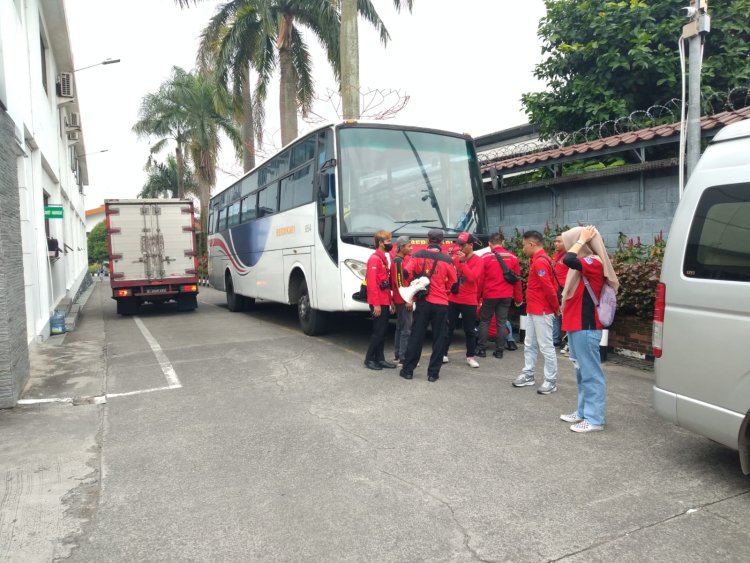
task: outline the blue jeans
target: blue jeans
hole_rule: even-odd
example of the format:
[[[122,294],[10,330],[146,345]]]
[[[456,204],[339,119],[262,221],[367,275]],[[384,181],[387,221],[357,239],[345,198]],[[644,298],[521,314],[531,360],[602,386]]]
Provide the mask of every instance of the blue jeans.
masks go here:
[[[562,322],[562,316],[560,315],[555,316],[553,321],[552,340],[554,345],[559,345],[562,341],[562,332],[561,328]]]
[[[590,424],[602,426],[605,424],[606,392],[606,385],[605,376],[601,366],[599,346],[602,334],[601,330],[568,331],[569,356],[576,369],[576,378],[578,390],[578,398],[577,413],[579,417],[587,420]]]
[[[506,320],[505,325],[505,327],[508,332],[506,336],[506,341],[510,342],[514,340],[513,335],[513,331],[512,326],[510,322]]]

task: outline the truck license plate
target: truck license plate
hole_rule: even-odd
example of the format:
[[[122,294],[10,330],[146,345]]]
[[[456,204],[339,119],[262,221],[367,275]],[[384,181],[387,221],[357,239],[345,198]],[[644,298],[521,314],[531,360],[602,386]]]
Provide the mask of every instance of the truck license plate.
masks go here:
[[[167,288],[163,287],[149,287],[145,288],[145,293],[165,293],[167,292]]]

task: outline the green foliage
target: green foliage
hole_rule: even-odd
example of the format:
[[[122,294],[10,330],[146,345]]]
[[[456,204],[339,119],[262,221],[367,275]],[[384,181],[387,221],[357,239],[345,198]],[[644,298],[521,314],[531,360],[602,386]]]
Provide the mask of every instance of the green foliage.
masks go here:
[[[178,180],[177,163],[176,158],[172,155],[168,155],[166,164],[157,162],[150,159],[146,168],[148,175],[146,182],[137,196],[139,198],[176,198],[179,191]],[[189,169],[185,169],[183,177],[184,195],[197,194],[197,187],[193,179],[192,173]]]
[[[680,97],[680,65],[677,44],[685,20],[679,9],[687,4],[684,0],[664,0],[659,2],[590,0],[546,0],[547,15],[540,21],[538,35],[543,43],[544,60],[535,67],[534,75],[546,83],[547,89],[542,92],[523,94],[522,101],[531,123],[538,125],[542,138],[561,131],[575,131],[583,127],[627,116],[631,113]],[[702,77],[703,110],[712,113],[724,110],[716,104],[731,88],[750,84],[750,0],[717,0],[710,3],[711,30],[706,39]]]
[[[89,265],[102,262],[108,259],[108,250],[106,236],[106,222],[102,221],[96,224],[87,236],[88,254],[88,259]]]

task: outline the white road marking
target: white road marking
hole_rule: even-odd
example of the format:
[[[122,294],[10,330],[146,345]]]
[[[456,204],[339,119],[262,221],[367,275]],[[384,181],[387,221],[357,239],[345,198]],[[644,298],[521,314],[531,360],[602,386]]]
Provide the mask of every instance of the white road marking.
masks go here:
[[[139,317],[135,316],[134,319],[136,324],[151,348],[165,376],[170,389],[181,388],[182,386],[171,363],[157,341],[146,327]]]
[[[128,396],[159,391],[163,391],[173,389],[176,387],[162,387],[146,389],[120,393],[108,393],[106,396],[107,398]],[[176,386],[181,388],[181,385]]]

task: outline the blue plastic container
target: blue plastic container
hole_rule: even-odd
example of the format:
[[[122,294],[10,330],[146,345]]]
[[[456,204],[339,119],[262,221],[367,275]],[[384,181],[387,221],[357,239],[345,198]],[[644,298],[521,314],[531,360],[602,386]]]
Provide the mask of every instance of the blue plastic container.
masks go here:
[[[65,320],[65,314],[60,311],[56,310],[53,314],[50,319],[50,333],[53,335],[66,333]]]

